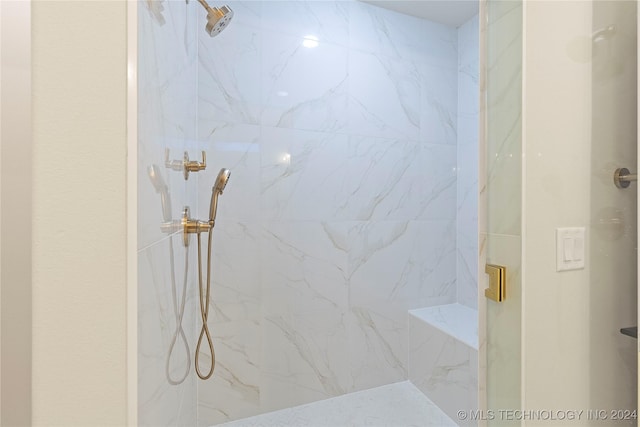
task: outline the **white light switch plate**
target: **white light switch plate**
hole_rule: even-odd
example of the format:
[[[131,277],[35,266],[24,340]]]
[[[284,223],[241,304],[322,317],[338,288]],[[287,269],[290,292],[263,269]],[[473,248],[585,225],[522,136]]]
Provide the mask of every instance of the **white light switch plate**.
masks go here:
[[[585,227],[570,227],[568,228],[556,228],[556,243],[557,247],[556,251],[557,267],[557,271],[563,271],[583,269],[585,265]]]

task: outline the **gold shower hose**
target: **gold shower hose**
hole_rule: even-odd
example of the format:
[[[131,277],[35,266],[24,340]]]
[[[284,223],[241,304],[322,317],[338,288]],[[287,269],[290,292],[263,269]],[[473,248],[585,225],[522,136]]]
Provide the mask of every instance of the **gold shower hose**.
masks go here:
[[[206,380],[212,376],[215,366],[215,354],[213,342],[210,333],[207,322],[209,311],[211,272],[211,260],[212,244],[213,226],[210,227],[208,234],[207,275],[206,292],[203,292],[202,271],[201,242],[201,233],[197,233],[198,249],[198,273],[200,301],[200,307],[202,322],[202,326],[198,340],[195,355],[195,369],[199,378]],[[204,376],[201,372],[199,363],[200,347],[205,334],[210,351],[211,357],[211,362],[208,373]]]

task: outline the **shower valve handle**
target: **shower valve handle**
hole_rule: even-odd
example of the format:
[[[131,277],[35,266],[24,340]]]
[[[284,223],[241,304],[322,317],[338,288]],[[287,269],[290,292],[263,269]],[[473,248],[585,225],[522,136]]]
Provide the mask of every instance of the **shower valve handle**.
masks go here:
[[[193,161],[189,160],[188,153],[189,152],[185,151],[184,156],[184,175],[186,181],[188,178],[189,172],[198,172],[206,169],[206,155],[205,151],[201,151],[202,157],[201,163],[196,160]]]
[[[190,172],[198,172],[206,169],[206,152],[202,150],[202,161],[200,162],[196,160],[190,160],[189,156],[187,151],[184,152],[183,160],[170,160],[170,151],[167,147],[165,150],[165,167],[172,170],[177,171],[182,171],[185,180],[188,180]]]

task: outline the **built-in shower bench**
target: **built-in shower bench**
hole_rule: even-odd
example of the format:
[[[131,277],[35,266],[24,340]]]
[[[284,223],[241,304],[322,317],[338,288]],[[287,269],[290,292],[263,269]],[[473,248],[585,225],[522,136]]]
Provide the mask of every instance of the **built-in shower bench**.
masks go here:
[[[418,309],[409,310],[409,380],[452,419],[457,420],[458,410],[477,410],[478,366],[478,311],[463,305],[455,303]]]

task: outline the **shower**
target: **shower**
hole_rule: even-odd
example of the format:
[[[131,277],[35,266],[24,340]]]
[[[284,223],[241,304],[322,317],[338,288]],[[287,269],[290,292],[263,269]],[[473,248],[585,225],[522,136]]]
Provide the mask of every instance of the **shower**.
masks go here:
[[[214,37],[221,33],[232,19],[234,15],[233,11],[228,5],[224,5],[219,8],[215,7],[210,7],[205,0],[197,0],[207,11],[207,23],[205,29],[210,36]]]

